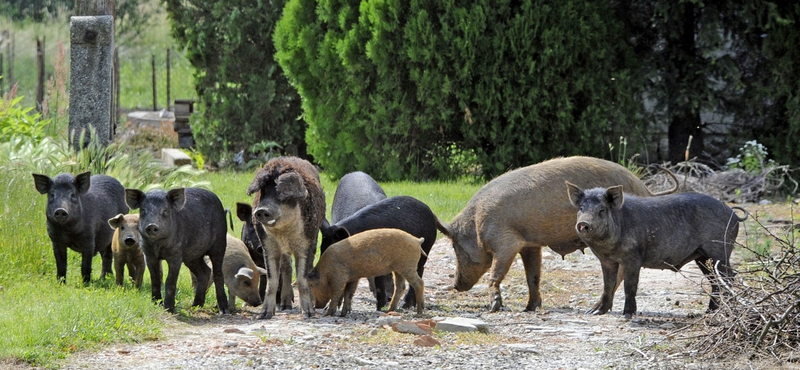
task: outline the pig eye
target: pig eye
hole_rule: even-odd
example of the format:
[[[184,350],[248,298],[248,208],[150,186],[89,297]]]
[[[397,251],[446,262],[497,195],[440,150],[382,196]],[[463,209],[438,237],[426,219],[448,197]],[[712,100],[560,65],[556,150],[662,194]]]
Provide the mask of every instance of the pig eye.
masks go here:
[[[605,215],[605,211],[606,210],[603,209],[599,210],[598,214],[600,217],[604,217]]]
[[[163,217],[167,217],[168,215],[168,211],[165,209],[161,211],[161,216]]]
[[[251,286],[251,282],[249,281],[245,281],[244,284],[246,287],[250,287]]]

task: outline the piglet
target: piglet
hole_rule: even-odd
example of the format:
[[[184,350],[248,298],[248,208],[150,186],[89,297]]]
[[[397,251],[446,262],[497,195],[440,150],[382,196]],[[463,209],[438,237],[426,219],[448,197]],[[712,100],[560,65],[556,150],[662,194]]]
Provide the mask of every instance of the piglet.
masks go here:
[[[127,265],[129,275],[138,290],[141,286],[145,268],[145,262],[143,253],[141,249],[141,236],[138,229],[139,218],[139,214],[131,214],[127,215],[120,214],[108,220],[109,226],[115,230],[112,242],[112,249],[116,279],[116,284],[122,287],[124,278],[124,269]]]
[[[425,285],[417,272],[417,264],[423,253],[421,246],[425,238],[418,238],[404,231],[397,229],[382,228],[363,231],[331,245],[322,254],[317,265],[308,274],[309,284],[314,295],[316,308],[323,308],[330,301],[326,315],[333,315],[336,311],[338,302],[344,297],[341,313],[342,318],[351,311],[352,299],[360,278],[389,274],[393,274],[395,290],[390,303],[389,312],[397,309],[407,280],[415,292],[417,314],[421,313],[424,308],[423,290]]]

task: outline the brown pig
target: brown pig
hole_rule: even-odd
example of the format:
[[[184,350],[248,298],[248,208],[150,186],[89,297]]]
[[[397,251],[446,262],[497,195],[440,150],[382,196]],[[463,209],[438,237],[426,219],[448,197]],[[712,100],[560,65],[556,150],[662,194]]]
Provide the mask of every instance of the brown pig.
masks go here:
[[[120,214],[108,220],[110,227],[115,230],[111,243],[117,285],[122,286],[124,278],[124,267],[127,265],[129,275],[138,290],[141,286],[144,272],[146,266],[143,253],[140,244],[141,237],[138,230],[139,214]]]
[[[360,278],[383,275],[392,273],[394,280],[394,292],[390,304],[389,311],[395,311],[405,289],[405,280],[415,289],[417,313],[421,313],[424,308],[423,294],[424,284],[417,272],[417,265],[423,252],[421,248],[424,238],[417,238],[406,232],[398,229],[379,228],[361,232],[331,245],[321,256],[318,263],[308,274],[309,284],[314,295],[317,308],[322,308],[330,301],[326,315],[334,315],[337,304],[344,295],[344,301],[341,312],[343,318],[351,310],[352,298]]]
[[[259,284],[260,276],[268,274],[266,270],[257,266],[251,257],[246,245],[239,239],[227,233],[226,241],[227,245],[222,267],[225,285],[228,287],[228,307],[231,309],[235,308],[235,301],[237,296],[245,301],[248,305],[255,307],[261,305],[262,301],[259,292]]]

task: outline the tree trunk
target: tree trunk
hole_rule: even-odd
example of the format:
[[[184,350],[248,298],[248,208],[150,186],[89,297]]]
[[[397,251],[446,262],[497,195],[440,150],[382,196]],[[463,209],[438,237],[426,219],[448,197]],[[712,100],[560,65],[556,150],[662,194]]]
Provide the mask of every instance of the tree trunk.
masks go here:
[[[115,0],[76,0],[74,16],[87,16],[108,15],[115,16]]]
[[[695,43],[695,36],[696,16],[694,6],[690,3],[683,4],[682,15],[680,19],[682,31],[677,39],[668,40],[668,47],[675,48],[670,53],[674,68],[672,72],[674,78],[672,86],[667,87],[668,92],[669,112],[671,119],[668,130],[668,159],[673,164],[700,156],[704,150],[704,141],[703,126],[700,116],[699,108],[692,106],[692,94],[680,91],[690,88],[696,76],[695,72],[698,68],[697,63],[701,63],[697,54]]]

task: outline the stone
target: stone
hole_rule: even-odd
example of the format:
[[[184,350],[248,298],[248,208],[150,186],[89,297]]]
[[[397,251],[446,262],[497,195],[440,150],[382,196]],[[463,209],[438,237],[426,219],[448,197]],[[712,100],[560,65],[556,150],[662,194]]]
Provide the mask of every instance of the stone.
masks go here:
[[[439,346],[442,344],[437,340],[429,335],[421,335],[414,340],[413,344],[418,346],[427,347],[432,347]]]
[[[162,160],[166,165],[171,166],[176,166],[191,165],[192,162],[189,156],[179,149],[169,148],[163,148],[161,151],[161,156]]]
[[[515,352],[528,353],[532,353],[537,354],[539,353],[535,345],[522,343],[515,343],[513,344],[506,344],[505,346],[511,350]]]
[[[82,148],[88,145],[90,128],[95,130],[97,141],[105,148],[113,139],[113,118],[112,93],[113,77],[112,73],[114,44],[113,25],[113,16],[74,16],[70,18],[70,61],[69,108],[69,132],[73,140],[72,145],[76,148]],[[84,143],[77,143],[82,132],[85,132]]]
[[[397,332],[403,333],[407,333],[421,335],[430,334],[431,332],[430,326],[425,325],[427,331],[422,327],[416,323],[407,321],[400,321],[392,324],[392,329]]]
[[[437,330],[452,332],[470,332],[479,331],[483,333],[488,333],[488,324],[480,320],[467,318],[457,317],[455,318],[448,318],[437,323],[436,326]]]

